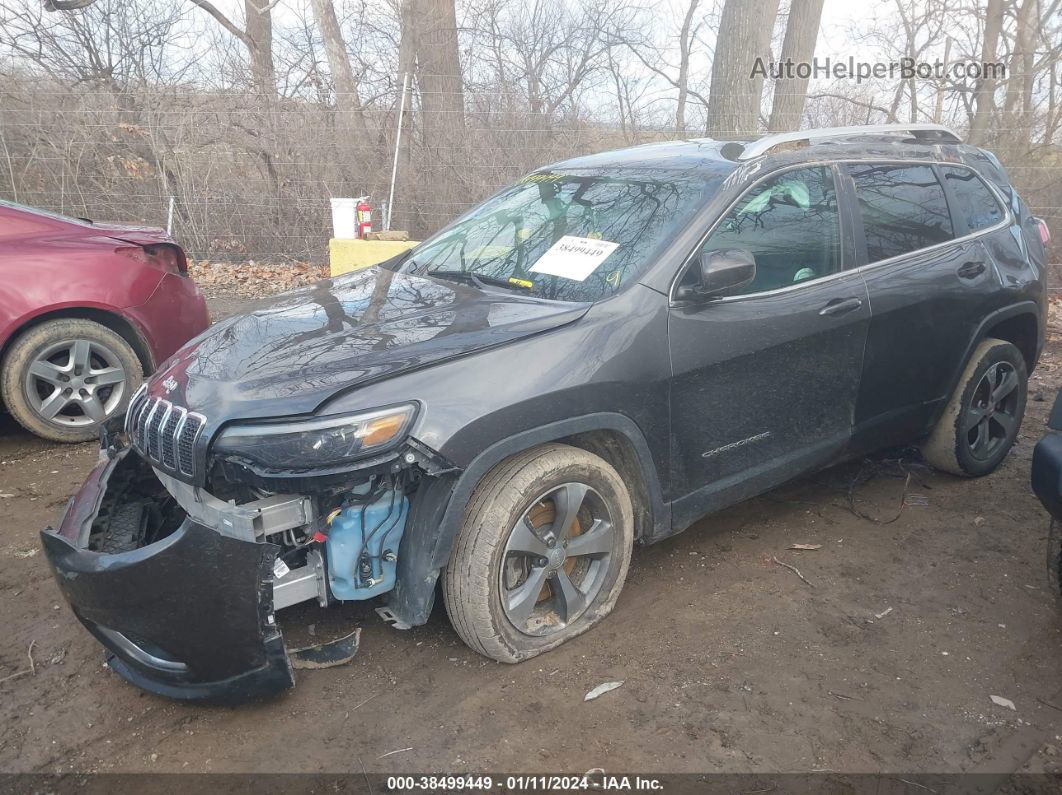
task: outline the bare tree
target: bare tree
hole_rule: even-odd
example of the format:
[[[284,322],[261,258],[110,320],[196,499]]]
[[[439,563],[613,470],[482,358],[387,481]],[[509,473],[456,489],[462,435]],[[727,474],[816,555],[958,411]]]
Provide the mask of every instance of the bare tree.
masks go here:
[[[241,29],[208,0],[189,0],[216,20],[222,27],[245,45],[251,61],[253,83],[258,93],[264,97],[273,97],[276,92],[276,84],[272,40],[273,36],[272,9],[278,0],[244,0],[245,27]]]
[[[708,111],[708,133],[717,138],[753,135],[757,129],[764,78],[763,74],[755,71],[757,59],[765,62],[770,60],[769,46],[780,0],[726,0],[720,21],[713,62]]]
[[[810,62],[814,56],[821,18],[824,0],[792,0],[780,57],[782,63],[795,63]],[[769,131],[799,130],[804,107],[809,79],[797,77],[790,79],[780,80],[775,83],[769,126]]]
[[[970,125],[968,140],[975,145],[980,145],[984,143],[988,126],[995,109],[996,79],[994,73],[982,75],[978,81],[975,93],[976,101],[976,111]],[[1004,17],[1004,0],[988,0],[985,16],[984,30],[980,57],[983,64],[993,63],[996,59]]]
[[[456,13],[454,0],[409,0],[407,13],[403,14],[403,40],[408,36],[415,57],[417,78],[427,133],[444,132],[462,124],[464,107],[462,87],[462,74],[458,48]]]
[[[325,51],[335,88],[336,107],[355,136],[364,137],[366,133],[366,127],[359,92],[358,80],[351,65],[332,0],[311,0],[312,9],[323,41]]]
[[[677,37],[678,63],[676,67],[667,63],[665,52],[669,47],[632,47],[633,51],[644,67],[665,80],[678,91],[674,119],[675,130],[680,135],[685,134],[687,127],[687,111],[690,97],[693,97],[706,107],[709,103],[706,97],[691,87],[690,74],[690,67],[693,48],[701,23],[694,23],[700,0],[688,0]]]
[[[1027,146],[1031,131],[1027,123],[1032,109],[1032,97],[1035,74],[1035,26],[1038,21],[1038,0],[1012,0],[1016,19],[1014,41],[1009,63],[1004,105],[1004,124],[1008,146]]]

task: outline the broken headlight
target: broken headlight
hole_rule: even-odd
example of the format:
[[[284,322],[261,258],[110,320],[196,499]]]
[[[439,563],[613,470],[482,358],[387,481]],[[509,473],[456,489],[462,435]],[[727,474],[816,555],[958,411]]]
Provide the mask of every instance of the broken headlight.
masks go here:
[[[214,442],[212,450],[216,454],[238,456],[272,469],[302,469],[340,466],[354,459],[385,451],[400,443],[411,425],[416,408],[413,403],[351,415],[338,415],[301,421],[236,424],[224,430]]]

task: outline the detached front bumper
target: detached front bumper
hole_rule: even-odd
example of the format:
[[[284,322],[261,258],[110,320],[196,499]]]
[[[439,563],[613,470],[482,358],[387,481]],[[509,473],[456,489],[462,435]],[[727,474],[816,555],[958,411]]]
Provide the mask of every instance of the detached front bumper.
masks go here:
[[[271,696],[293,686],[293,673],[273,611],[272,565],[278,549],[274,544],[230,538],[185,517],[178,527],[160,540],[132,550],[109,555],[89,549],[93,525],[108,508],[108,489],[127,490],[131,470],[144,464],[128,449],[97,466],[68,507],[58,529],[47,528],[40,534],[44,550],[60,587],[75,615],[105,647],[108,666],[129,682],[151,692],[181,700],[235,703]]]

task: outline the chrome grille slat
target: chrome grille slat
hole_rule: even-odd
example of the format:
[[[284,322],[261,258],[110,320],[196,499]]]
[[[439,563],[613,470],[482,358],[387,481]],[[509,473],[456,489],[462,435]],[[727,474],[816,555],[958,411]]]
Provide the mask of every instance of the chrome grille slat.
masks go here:
[[[177,474],[195,476],[195,443],[205,423],[204,417],[164,399],[148,396],[144,393],[138,392],[131,401],[126,420],[126,428],[132,443],[145,458],[161,468]]]
[[[164,406],[166,402],[161,400],[156,402],[152,408],[147,421],[148,428],[147,435],[147,450],[151,459],[161,462],[159,453],[160,431],[159,426],[161,423],[156,420],[156,416],[159,412],[161,407],[165,413]]]

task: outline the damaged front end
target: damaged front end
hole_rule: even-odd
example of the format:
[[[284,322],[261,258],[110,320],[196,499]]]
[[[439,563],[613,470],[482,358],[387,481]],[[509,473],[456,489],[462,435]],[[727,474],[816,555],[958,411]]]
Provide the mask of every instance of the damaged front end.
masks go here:
[[[171,456],[176,466],[163,466],[168,448],[138,441],[135,450],[117,428],[104,431],[104,455],[66,510],[58,528],[42,530],[42,543],[57,580],[76,617],[106,647],[108,665],[122,677],[145,690],[176,699],[232,703],[271,696],[294,685],[292,664],[276,619],[276,610],[310,600],[324,607],[337,601],[364,600],[393,591],[399,579],[399,554],[410,511],[410,498],[425,475],[426,456],[406,450],[341,477],[299,477],[299,493],[283,493],[267,488],[277,484],[255,473],[251,462],[218,456],[208,489],[180,479],[179,452]],[[356,651],[356,632],[336,642],[336,648],[303,650],[307,667],[317,667]]]

